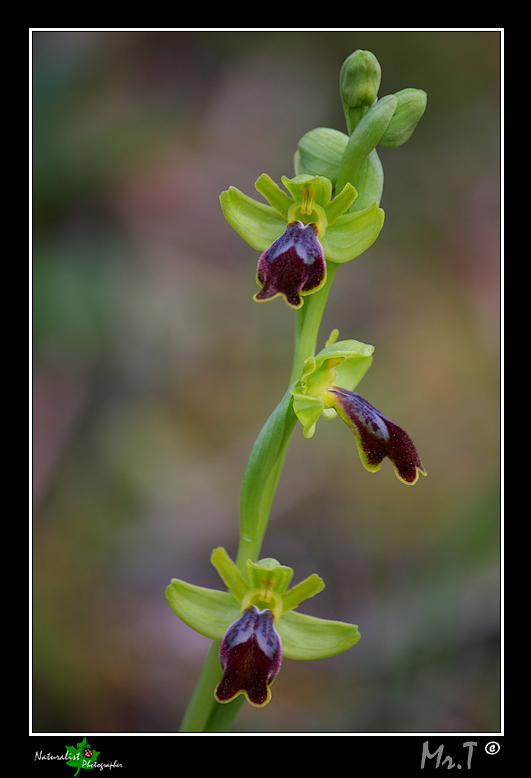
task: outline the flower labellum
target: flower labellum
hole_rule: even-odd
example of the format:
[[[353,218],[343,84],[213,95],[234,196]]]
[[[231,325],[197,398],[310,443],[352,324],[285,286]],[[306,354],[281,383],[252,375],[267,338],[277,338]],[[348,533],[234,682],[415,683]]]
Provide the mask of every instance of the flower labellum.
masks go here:
[[[415,484],[418,479],[419,473],[426,474],[415,445],[407,433],[356,392],[336,387],[331,387],[326,398],[330,405],[355,433],[361,458],[364,465],[369,472],[376,472],[380,467],[384,458],[387,457],[392,461],[398,479],[409,485]]]
[[[323,251],[317,236],[318,226],[312,223],[304,224],[297,220],[290,223],[283,234],[260,256],[256,278],[262,289],[253,297],[257,301],[269,300],[280,294],[284,295],[288,304],[295,309],[302,306],[301,294],[308,294],[318,290],[326,281],[326,266]]]
[[[275,616],[270,609],[259,610],[254,604],[245,609],[240,617],[230,625],[221,642],[219,654],[224,673],[222,681],[216,686],[215,697],[219,702],[226,703],[242,693],[253,706],[264,706],[269,702],[271,695],[270,686],[280,669],[282,653],[280,637],[275,629]]]

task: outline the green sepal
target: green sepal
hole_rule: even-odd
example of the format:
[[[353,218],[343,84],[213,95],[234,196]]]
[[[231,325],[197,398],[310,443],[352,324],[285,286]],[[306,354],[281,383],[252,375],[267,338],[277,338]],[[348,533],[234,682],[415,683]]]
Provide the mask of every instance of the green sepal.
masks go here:
[[[310,187],[315,190],[314,197],[314,201],[318,206],[325,207],[330,201],[332,194],[332,182],[326,177],[318,175],[314,176],[306,175],[300,175],[290,179],[285,176],[281,176],[281,181],[292,196],[295,201],[302,201],[304,196],[304,191]]]
[[[340,359],[339,363],[333,366],[337,376],[337,385],[352,391],[362,379],[372,363],[372,355],[374,351],[374,346],[350,339],[332,343],[324,347],[315,357],[316,370],[318,370],[325,361]]]
[[[290,583],[294,572],[292,568],[280,564],[276,559],[270,558],[264,558],[255,563],[248,559],[247,566],[251,588],[260,589],[263,584],[263,578],[274,582],[272,589],[279,595],[283,595]]]
[[[300,139],[294,161],[296,175],[306,174],[323,176],[329,179],[335,187],[343,154],[348,143],[348,135],[332,128],[320,127],[309,131]]]
[[[221,578],[236,600],[241,604],[249,588],[249,583],[244,577],[237,566],[229,556],[224,548],[220,547],[213,550],[210,561],[216,569]]]
[[[380,145],[391,148],[395,148],[400,146],[406,142],[411,136],[425,111],[427,103],[427,94],[423,90],[412,88],[408,88],[395,93],[397,103],[397,107],[385,132],[379,141]]]
[[[342,214],[334,223],[333,229],[327,230],[321,241],[324,253],[327,260],[338,263],[349,261],[360,255],[372,245],[378,236],[383,226],[385,215],[383,210],[374,203],[365,210]]]
[[[220,194],[220,202],[226,220],[241,237],[254,248],[263,252],[286,230],[286,220],[271,206],[261,203],[246,195],[235,187],[231,187]]]
[[[240,605],[231,593],[198,586],[173,578],[165,590],[166,599],[173,611],[191,628],[208,637],[217,640],[221,640],[229,625],[240,616]]]
[[[324,581],[317,574],[313,574],[308,577],[287,591],[282,597],[282,615],[295,608],[304,601],[314,596],[323,590],[325,587]]]
[[[281,616],[276,627],[281,638],[283,655],[289,659],[304,660],[318,659],[332,656],[348,649],[357,643],[360,638],[360,634],[356,625],[335,621],[326,620],[292,611]]]
[[[337,183],[338,189],[342,189],[347,182],[353,183],[357,172],[362,162],[379,143],[386,130],[397,107],[397,98],[393,95],[387,95],[373,105],[363,116],[351,134],[341,162]]]

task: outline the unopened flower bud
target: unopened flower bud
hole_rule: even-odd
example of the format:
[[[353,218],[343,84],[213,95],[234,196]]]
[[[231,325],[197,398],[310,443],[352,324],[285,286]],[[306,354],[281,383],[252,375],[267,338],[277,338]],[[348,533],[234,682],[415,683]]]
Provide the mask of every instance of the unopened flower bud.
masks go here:
[[[422,116],[426,108],[427,102],[427,95],[423,90],[412,88],[408,88],[395,93],[398,103],[396,109],[386,130],[379,142],[380,145],[391,148],[396,148],[404,143],[409,139]]]
[[[381,70],[378,60],[371,52],[358,49],[349,56],[342,65],[340,76],[340,92],[348,128],[349,136],[365,112],[376,100],[381,79]]]

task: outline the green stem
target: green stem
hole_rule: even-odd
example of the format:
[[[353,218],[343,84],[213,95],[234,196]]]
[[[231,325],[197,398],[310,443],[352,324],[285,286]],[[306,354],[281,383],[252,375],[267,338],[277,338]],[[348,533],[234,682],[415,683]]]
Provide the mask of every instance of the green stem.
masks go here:
[[[320,291],[305,298],[305,303],[297,312],[295,344],[295,351],[290,381],[290,385],[300,377],[305,360],[310,356],[315,356],[316,344],[322,317],[332,282],[339,265],[338,263],[327,262],[327,280]]]
[[[267,526],[272,504],[285,459],[296,420],[288,390],[262,429],[252,449],[244,477],[240,502],[240,538],[236,563],[243,574],[247,575],[246,563],[248,559],[257,562]],[[180,732],[226,732],[237,714],[245,698],[241,695],[228,704],[219,704],[213,696],[213,691],[223,676],[218,656],[219,642],[214,640],[211,647],[181,726]],[[332,281],[339,265],[328,262],[326,283],[320,291],[305,298],[305,303],[297,312],[294,359],[290,380],[290,387],[300,376],[305,359],[314,355],[321,320]]]
[[[247,572],[246,564],[247,560],[258,561],[261,547],[277,486],[289,446],[291,435],[295,425],[296,419],[290,404],[287,414],[287,421],[282,443],[275,458],[275,462],[268,475],[263,482],[260,490],[260,482],[256,480],[256,490],[261,492],[261,497],[254,516],[256,530],[251,538],[241,532],[236,563],[242,573],[246,576]]]
[[[226,732],[234,719],[245,699],[242,695],[229,703],[223,705],[216,702],[213,696],[213,691],[222,678],[222,672],[218,654],[220,641],[213,641],[206,659],[201,673],[191,698],[180,729],[181,733],[204,732]]]

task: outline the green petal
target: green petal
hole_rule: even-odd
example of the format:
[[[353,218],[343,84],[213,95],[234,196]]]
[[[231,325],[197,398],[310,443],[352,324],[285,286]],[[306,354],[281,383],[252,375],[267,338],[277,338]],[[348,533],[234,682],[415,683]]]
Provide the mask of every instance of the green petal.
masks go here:
[[[326,260],[338,263],[342,263],[353,259],[369,248],[378,236],[384,222],[384,211],[374,204],[362,211],[344,214],[327,230],[321,241]]]
[[[347,183],[341,192],[332,199],[325,208],[325,212],[328,226],[329,227],[343,214],[350,208],[357,197],[357,190],[349,183]]]
[[[224,548],[220,547],[212,552],[210,561],[216,569],[225,584],[237,601],[241,603],[246,594],[251,587],[242,574],[239,569],[229,556]]]
[[[254,248],[260,251],[264,251],[286,230],[286,220],[272,207],[259,202],[249,197],[233,186],[220,194],[220,202],[226,220],[241,237]]]
[[[326,620],[299,613],[291,610],[280,618],[276,627],[282,641],[282,651],[284,656],[291,659],[305,660],[323,658],[331,656],[346,650],[356,644],[360,637],[357,626],[343,622]]]
[[[288,216],[288,211],[293,201],[268,175],[264,173],[258,179],[255,183],[256,189],[267,199],[271,206],[277,210],[286,221]]]
[[[240,606],[231,593],[196,586],[177,579],[172,579],[171,584],[166,587],[165,593],[167,601],[172,609],[188,626],[207,637],[217,640],[221,640],[230,624],[240,616]]]
[[[285,593],[282,597],[282,612],[283,614],[297,607],[304,601],[314,596],[323,590],[325,587],[324,581],[316,574],[312,575],[300,582]]]

